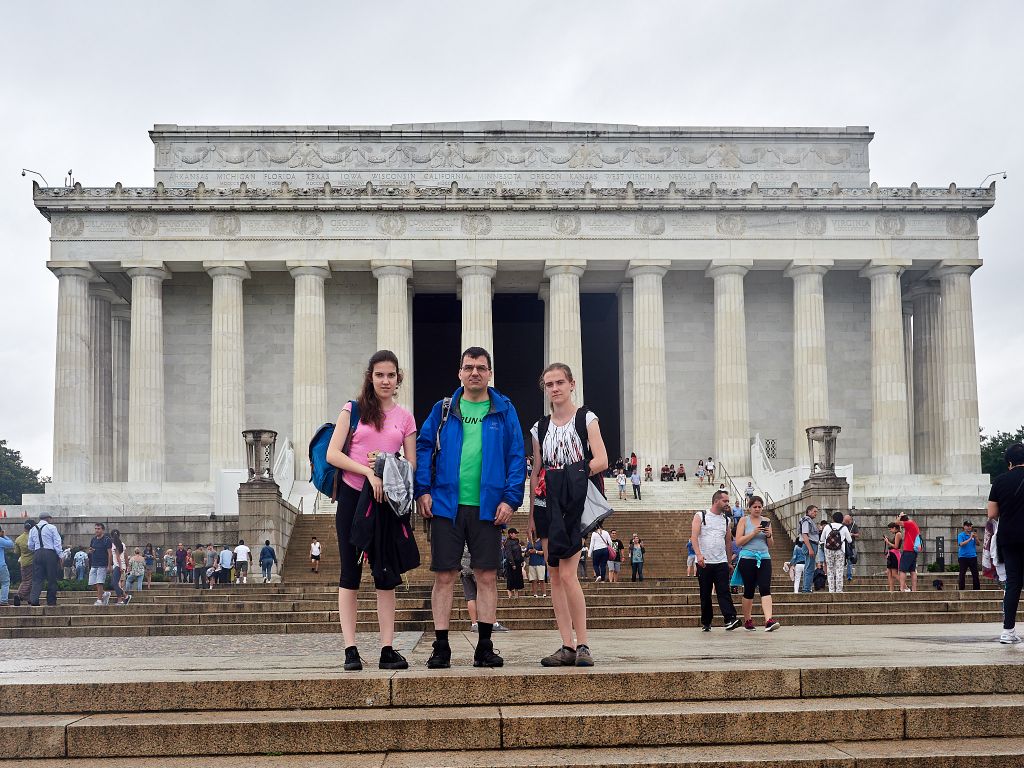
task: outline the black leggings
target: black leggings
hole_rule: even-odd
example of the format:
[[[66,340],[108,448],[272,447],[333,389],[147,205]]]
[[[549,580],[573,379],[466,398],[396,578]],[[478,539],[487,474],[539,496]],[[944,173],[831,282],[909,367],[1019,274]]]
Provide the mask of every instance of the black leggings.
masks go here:
[[[1022,591],[1022,581],[1024,581],[1024,548],[1007,544],[1000,544],[999,549],[1006,571],[1006,587],[1003,604],[1003,627],[1008,630],[1015,628],[1016,618]]]
[[[343,481],[339,481],[339,489],[337,501],[336,522],[336,528],[341,566],[341,572],[339,580],[339,587],[344,589],[359,590],[362,574],[362,554],[350,542],[350,537],[353,520],[361,492],[352,488]],[[374,584],[377,589],[382,588]]]
[[[763,598],[771,595],[771,587],[772,571],[770,559],[762,559],[759,567],[756,559],[750,558],[741,558],[739,562],[739,569],[744,587],[744,598],[750,600],[754,598],[755,588]]]

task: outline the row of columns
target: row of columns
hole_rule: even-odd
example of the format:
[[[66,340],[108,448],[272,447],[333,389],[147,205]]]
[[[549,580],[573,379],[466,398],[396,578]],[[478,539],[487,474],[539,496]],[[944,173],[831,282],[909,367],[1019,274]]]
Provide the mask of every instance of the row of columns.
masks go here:
[[[165,462],[162,281],[170,275],[161,265],[124,265],[133,285],[130,312],[110,289],[89,289],[96,276],[87,265],[53,265],[59,280],[54,456],[54,479],[59,482],[162,482]],[[876,474],[963,474],[979,472],[976,383],[969,264],[942,264],[910,293],[913,322],[905,323],[899,264],[872,263],[860,273],[871,281],[872,470]],[[705,274],[714,282],[714,416],[716,457],[733,475],[748,475],[750,434],[744,279],[752,261],[713,262]],[[205,262],[213,284],[210,423],[210,474],[245,465],[240,435],[245,426],[245,363],[242,285],[250,271],[237,263]],[[669,454],[663,279],[670,262],[634,260],[627,271],[633,290],[633,450],[659,466]],[[327,416],[325,282],[332,275],[327,261],[287,263],[294,282],[293,438],[297,447],[307,444],[314,430]],[[786,270],[794,289],[794,446],[804,445],[806,427],[829,422],[823,277],[832,262],[794,263]],[[577,402],[584,403],[579,282],[587,262],[556,259],[545,264],[545,360],[566,362],[577,380]],[[381,260],[370,263],[378,285],[377,347],[394,350],[405,368],[404,393],[412,401],[411,261]],[[498,267],[495,261],[471,260],[456,263],[462,294],[462,345],[493,348],[492,283]],[[308,464],[297,450],[296,478],[308,480]]]

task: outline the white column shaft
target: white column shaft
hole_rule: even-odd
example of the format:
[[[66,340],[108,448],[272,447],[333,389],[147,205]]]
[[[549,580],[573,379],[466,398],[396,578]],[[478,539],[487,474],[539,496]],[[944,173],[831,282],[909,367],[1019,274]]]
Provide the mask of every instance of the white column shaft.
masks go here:
[[[212,279],[211,396],[210,403],[210,480],[214,481],[222,469],[242,469],[246,467],[244,441],[241,434],[245,427],[245,365],[243,280],[249,277],[249,270],[243,266],[207,265],[206,268]]]
[[[632,341],[634,360],[633,413],[644,415],[634,423],[633,448],[643,462],[658,468],[668,462],[669,445],[664,316],[663,278],[667,271],[667,265],[646,265],[633,263],[626,274],[632,278],[634,308]]]
[[[53,481],[60,483],[85,483],[90,481],[91,403],[90,371],[92,366],[90,339],[89,281],[94,272],[86,265],[74,267],[56,267],[51,269],[59,278],[55,381],[53,456]]]
[[[903,267],[894,265],[872,265],[862,270],[862,275],[871,279],[872,400],[872,447],[873,471],[875,475],[905,475],[910,473],[906,372],[904,354],[900,276]]]
[[[944,436],[945,454],[944,469],[946,474],[980,474],[979,416],[973,315],[970,276],[973,270],[972,266],[941,266],[937,271],[940,281],[941,298],[940,309],[941,323],[942,365],[944,385]]]
[[[165,412],[162,299],[162,282],[168,275],[162,267],[135,267],[127,269],[132,282],[129,403],[128,482],[160,483],[164,481],[165,459]]]
[[[111,306],[112,290],[108,296],[105,292],[90,295],[90,313],[92,360],[91,370],[92,408],[91,478],[93,482],[110,482],[114,480],[113,465],[113,392],[112,387]]]
[[[793,279],[794,377],[794,462],[797,466],[811,461],[807,453],[807,428],[829,424],[828,381],[823,284],[823,276],[828,267],[819,265],[793,265],[786,273]]]
[[[908,440],[910,464],[912,471],[916,471],[915,444],[914,384],[913,365],[913,303],[905,300],[902,303],[903,336],[905,369],[908,409]]]
[[[293,412],[292,429],[296,463],[295,474],[296,480],[309,480],[310,472],[306,448],[314,432],[327,418],[326,355],[326,332],[324,282],[331,274],[326,264],[320,265],[289,265],[295,284],[293,352]]]
[[[556,362],[566,363],[572,371],[576,384],[574,400],[577,405],[585,403],[584,392],[579,280],[585,269],[585,262],[548,262],[544,271],[550,282],[549,315],[549,364]]]
[[[715,347],[714,381],[715,389],[715,460],[733,476],[745,476],[750,474],[750,430],[744,285],[743,279],[748,267],[733,265],[713,265],[707,271],[714,281]],[[634,414],[635,426],[640,422],[641,414]],[[635,312],[638,307],[634,296]]]
[[[377,348],[391,350],[397,357],[403,373],[403,383],[399,391],[399,398],[410,411],[413,406],[412,371],[413,366],[411,341],[412,331],[409,280],[413,274],[411,261],[388,262],[384,261],[373,261],[371,266],[378,283]]]
[[[484,348],[494,357],[493,339],[492,288],[492,280],[496,273],[496,263],[492,261],[478,261],[472,260],[456,262],[456,270],[461,282],[461,301],[462,321],[461,344],[462,349],[477,346]],[[494,361],[492,368],[497,367]]]
[[[130,365],[130,308],[126,306],[114,306],[112,310],[111,341],[112,353],[112,413],[113,435],[113,480],[117,482],[126,482],[128,478],[128,416]]]
[[[912,387],[914,402],[914,458],[915,472],[921,474],[939,474],[943,472],[944,446],[943,404],[944,396],[940,318],[940,297],[937,282],[921,282],[915,285],[911,293],[913,306],[912,348],[913,362],[913,374]]]

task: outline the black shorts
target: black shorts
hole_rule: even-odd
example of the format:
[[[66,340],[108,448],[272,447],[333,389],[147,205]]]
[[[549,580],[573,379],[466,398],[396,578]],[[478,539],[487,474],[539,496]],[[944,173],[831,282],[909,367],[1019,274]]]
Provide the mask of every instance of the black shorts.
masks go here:
[[[471,568],[479,570],[497,570],[501,561],[501,528],[492,521],[481,521],[479,515],[479,507],[458,505],[455,521],[438,516],[430,519],[431,571],[451,571],[460,570],[464,547],[469,546]]]
[[[899,565],[899,560],[895,554],[890,551],[887,555],[886,566],[888,570],[897,570]]]
[[[362,554],[350,542],[350,538],[353,520],[361,492],[352,488],[344,482],[339,482],[336,517],[336,528],[341,566],[341,572],[339,580],[339,588],[354,590],[359,590],[362,573]],[[382,587],[375,584],[376,589],[393,591],[394,587]]]
[[[321,556],[319,555],[312,555],[310,556],[312,561],[319,561]]]
[[[538,539],[547,539],[549,534],[549,525],[550,523],[546,504],[540,504],[535,501],[534,508],[534,522],[536,533]]]
[[[761,560],[759,568],[756,558],[740,558],[738,566],[744,589],[743,597],[748,600],[753,599],[756,590],[763,597],[771,596],[771,583],[772,575],[771,560],[766,558]]]

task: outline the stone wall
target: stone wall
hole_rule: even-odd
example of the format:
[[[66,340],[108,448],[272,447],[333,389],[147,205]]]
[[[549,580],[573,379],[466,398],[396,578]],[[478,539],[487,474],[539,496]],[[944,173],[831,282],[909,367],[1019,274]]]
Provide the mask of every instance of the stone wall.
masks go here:
[[[665,331],[667,372],[666,379],[669,390],[668,407],[670,462],[685,461],[689,472],[694,472],[696,459],[714,454],[714,403],[713,382],[714,360],[714,293],[712,281],[697,271],[670,271],[664,278]]]

